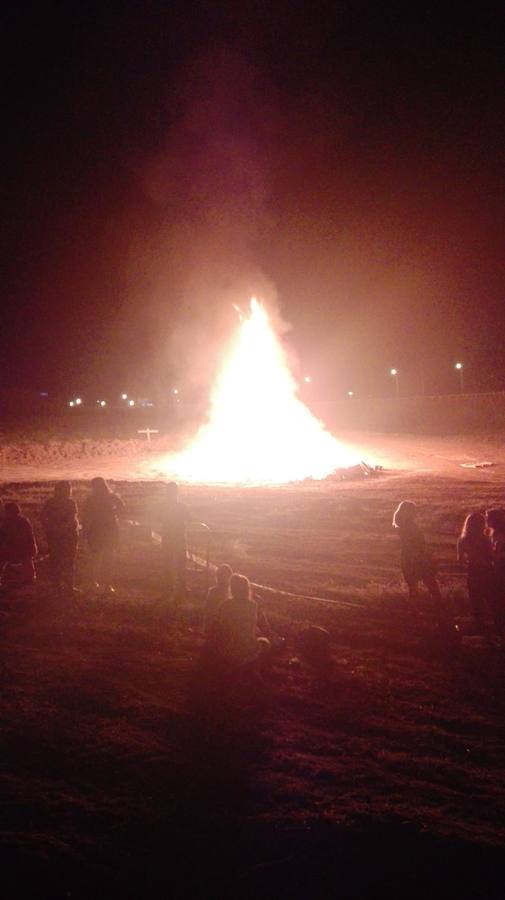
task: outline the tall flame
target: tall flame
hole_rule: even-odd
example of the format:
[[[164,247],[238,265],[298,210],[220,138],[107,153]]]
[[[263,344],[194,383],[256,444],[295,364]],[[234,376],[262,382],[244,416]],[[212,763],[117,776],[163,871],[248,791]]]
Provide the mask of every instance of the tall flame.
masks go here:
[[[199,431],[193,443],[186,449],[165,459],[164,467],[172,476],[186,481],[226,483],[283,483],[311,477],[318,479],[325,477],[337,468],[354,464],[357,459],[337,441],[312,414],[299,398],[297,385],[289,369],[284,351],[272,328],[265,308],[252,297],[250,315],[242,319],[236,342],[218,377],[212,393],[209,420]]]

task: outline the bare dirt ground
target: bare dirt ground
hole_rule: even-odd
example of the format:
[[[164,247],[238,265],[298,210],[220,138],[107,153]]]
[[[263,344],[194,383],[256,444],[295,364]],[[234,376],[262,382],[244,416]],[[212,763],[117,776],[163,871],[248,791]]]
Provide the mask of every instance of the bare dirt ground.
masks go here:
[[[184,487],[184,497],[195,517],[212,528],[212,561],[227,561],[256,582],[273,588],[263,596],[272,625],[287,641],[263,684],[214,685],[200,674],[202,574],[193,574],[190,602],[173,617],[159,604],[160,548],[123,539],[118,566],[116,596],[108,601],[86,592],[89,567],[84,546],[80,551],[78,579],[85,592],[72,607],[54,599],[42,559],[36,587],[1,605],[1,735],[3,818],[0,845],[3,875],[16,877],[14,896],[53,897],[364,897],[449,896],[495,898],[503,896],[505,657],[502,650],[472,639],[463,574],[455,563],[455,540],[465,513],[502,502],[500,440],[385,438],[367,437],[367,460],[402,467],[369,482],[310,484],[272,488]],[[465,638],[457,645],[437,635],[434,612],[424,600],[416,611],[407,610],[398,570],[398,548],[389,523],[396,503],[407,496],[420,504],[420,521],[438,557],[443,594]],[[16,498],[38,528],[40,507],[54,477],[74,477],[77,502],[84,498],[88,486],[76,479],[98,473],[79,460],[59,468],[4,475],[3,498]],[[132,460],[117,460],[97,471],[115,479],[132,518],[143,519],[161,485],[132,474]],[[332,637],[331,662],[325,666],[312,665],[298,652],[297,635],[307,623],[325,625]],[[494,468],[462,469],[459,462],[495,461]]]
[[[160,469],[166,478],[166,461],[171,441],[165,437],[152,439],[151,444],[137,440],[111,441],[18,441],[13,444],[4,435],[4,442],[0,447],[0,477],[2,481],[22,481],[49,480],[62,478],[87,479],[98,473],[110,478],[136,480],[155,480],[160,477]],[[363,459],[372,465],[380,465],[399,474],[405,472],[443,473],[462,478],[471,478],[472,470],[461,466],[485,461],[494,463],[494,474],[499,478],[505,463],[505,435],[442,436],[364,433],[360,432],[345,432],[339,436],[342,442],[354,450],[357,460]]]

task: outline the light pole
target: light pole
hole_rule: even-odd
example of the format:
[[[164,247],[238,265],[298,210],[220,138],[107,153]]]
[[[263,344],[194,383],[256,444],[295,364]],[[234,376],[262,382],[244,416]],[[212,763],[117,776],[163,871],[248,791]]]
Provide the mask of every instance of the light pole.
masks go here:
[[[396,397],[398,398],[399,396],[399,373],[397,369],[395,368],[391,368],[390,370],[390,374],[395,380]]]
[[[460,362],[456,362],[454,368],[458,371],[459,375],[460,385],[460,392],[463,393],[464,391],[464,368],[462,363]]]

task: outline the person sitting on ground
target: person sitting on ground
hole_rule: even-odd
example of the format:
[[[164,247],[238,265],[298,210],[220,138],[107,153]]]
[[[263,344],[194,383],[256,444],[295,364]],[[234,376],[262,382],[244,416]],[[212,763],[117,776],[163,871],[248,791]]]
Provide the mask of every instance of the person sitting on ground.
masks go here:
[[[52,578],[59,593],[72,593],[76,592],[74,585],[74,574],[78,537],[78,526],[77,506],[71,496],[72,490],[70,482],[62,481],[55,484],[54,495],[46,501],[42,509],[41,518],[45,531],[48,545]]]
[[[433,600],[440,604],[442,599],[438,582],[436,578],[436,564],[427,549],[424,537],[415,521],[417,510],[416,505],[411,501],[404,500],[400,503],[394,514],[393,521],[393,527],[398,529],[401,549],[401,565],[402,573],[409,590],[409,601],[415,601],[418,597],[419,582],[423,582],[427,588]]]
[[[491,604],[495,626],[501,641],[505,643],[505,510],[500,508],[493,508],[486,511],[486,524],[490,531],[493,559],[493,582],[491,598]]]
[[[484,620],[486,607],[490,606],[493,610],[493,547],[491,539],[486,529],[486,519],[484,515],[478,512],[467,515],[457,545],[457,558],[459,563],[466,563],[467,569],[467,577],[468,593],[475,625],[480,633],[484,633]]]
[[[250,582],[245,576],[238,574],[233,574],[230,579],[231,598],[224,601],[219,608],[216,618],[213,641],[215,652],[223,661],[236,666],[244,666],[254,663],[270,651],[270,641],[265,636],[258,636],[258,604],[252,599]]]
[[[251,589],[251,597],[256,603],[258,608],[257,619],[257,627],[260,635],[269,639],[272,650],[279,650],[285,645],[285,639],[273,631],[269,620],[265,611],[265,601],[263,596],[258,591]]]
[[[92,558],[92,577],[95,588],[101,587],[104,593],[115,593],[112,583],[115,558],[119,542],[119,527],[118,518],[125,516],[125,507],[123,501],[118,495],[111,491],[103,477],[96,477],[91,480],[91,493],[85,502],[83,512],[83,520],[84,534],[90,547]]]
[[[217,614],[222,603],[230,598],[230,581],[232,574],[232,568],[226,562],[217,567],[215,574],[216,584],[207,591],[205,615],[205,634],[208,639],[212,639],[216,624]]]
[[[15,587],[22,586],[32,583],[36,579],[34,560],[37,554],[37,546],[31,522],[21,514],[20,506],[14,502],[6,502],[4,508],[4,516],[0,531],[0,560],[1,582],[2,587]]]
[[[164,500],[159,516],[159,524],[162,542],[161,546],[163,563],[164,595],[168,601],[184,599],[186,592],[186,571],[187,559],[186,526],[190,519],[190,514],[186,505],[180,502],[178,494],[178,486],[175,482],[171,482],[166,485]]]

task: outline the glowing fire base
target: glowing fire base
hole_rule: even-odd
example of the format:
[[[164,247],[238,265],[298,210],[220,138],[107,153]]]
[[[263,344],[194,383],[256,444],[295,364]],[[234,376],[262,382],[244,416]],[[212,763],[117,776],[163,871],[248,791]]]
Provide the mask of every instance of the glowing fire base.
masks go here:
[[[157,461],[156,467],[165,475],[184,482],[235,484],[243,483],[278,484],[308,479],[323,479],[337,470],[359,464],[359,458],[335,439],[313,415],[298,396],[298,388],[288,366],[285,353],[271,326],[266,310],[253,297],[249,316],[242,318],[236,341],[218,376],[212,393],[208,422],[200,429],[192,443],[184,450]]]

